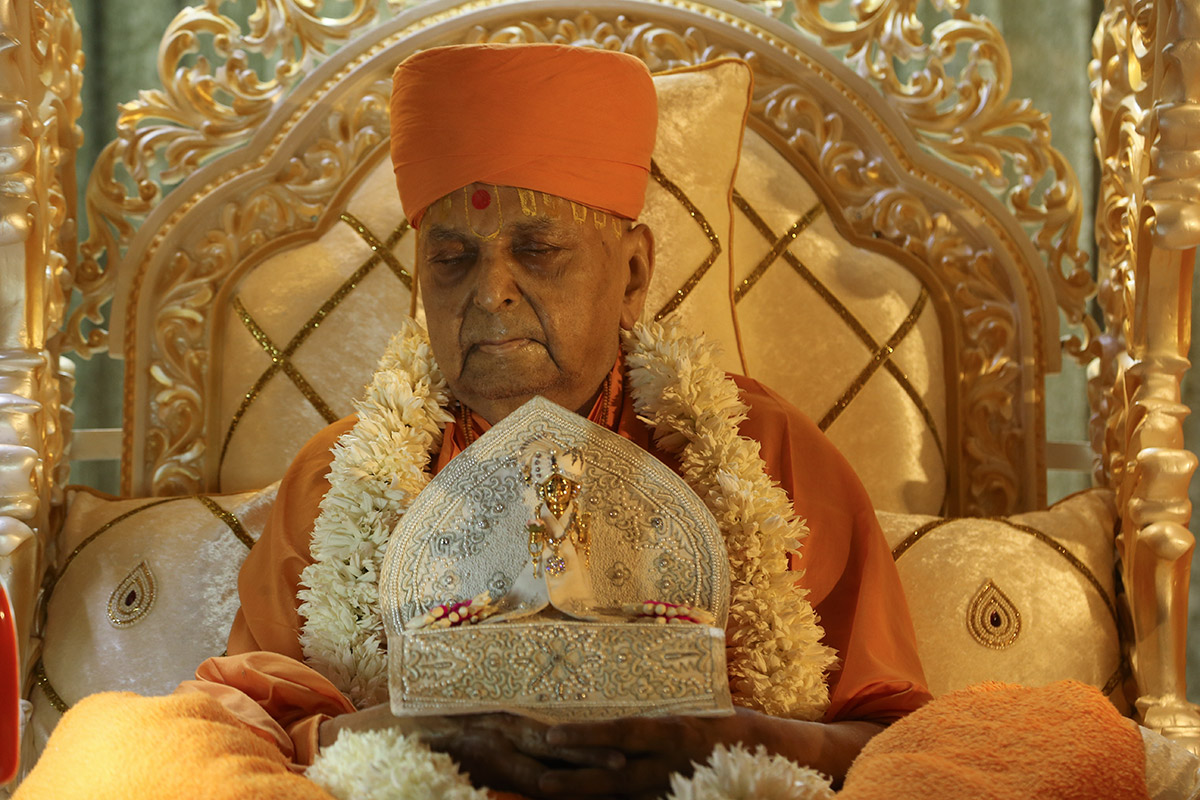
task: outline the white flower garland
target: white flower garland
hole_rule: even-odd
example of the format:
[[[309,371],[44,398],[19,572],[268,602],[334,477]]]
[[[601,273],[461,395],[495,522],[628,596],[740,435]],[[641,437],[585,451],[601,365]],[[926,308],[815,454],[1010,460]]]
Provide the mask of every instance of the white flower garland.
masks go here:
[[[387,699],[387,662],[378,592],[379,573],[390,532],[413,500],[427,484],[429,456],[440,447],[443,429],[451,417],[445,410],[450,397],[423,329],[415,321],[407,319],[390,343],[363,400],[355,405],[359,420],[351,431],[342,436],[335,448],[330,478],[331,488],[322,501],[309,548],[315,561],[301,572],[300,613],[305,619],[300,640],[306,661],[329,679],[361,709]]]
[[[727,660],[731,691],[737,703],[777,716],[817,720],[829,702],[825,675],[837,654],[821,643],[822,632],[805,591],[794,585],[803,573],[789,570],[788,556],[807,532],[784,491],[769,480],[755,442],[739,435],[736,427],[746,416],[735,384],[718,368],[711,349],[698,337],[687,337],[676,323],[639,325],[625,337],[630,385],[638,414],[651,425],[658,445],[678,455],[684,479],[712,511],[724,535],[731,566],[731,604],[727,635]],[[449,394],[422,328],[408,319],[391,342],[363,401],[357,404],[358,422],[335,446],[329,491],[323,500],[310,545],[314,563],[301,572],[300,612],[305,619],[300,638],[306,661],[329,679],[361,709],[387,700],[387,665],[377,583],[386,543],[394,526],[428,481],[427,468],[447,422]]]
[[[821,643],[823,633],[805,591],[794,585],[804,572],[789,570],[789,555],[808,533],[785,492],[767,476],[757,442],[738,434],[738,424],[745,419],[747,408],[740,400],[736,384],[717,365],[713,351],[699,336],[687,336],[678,323],[637,325],[626,337],[630,380],[636,411],[652,426],[658,445],[679,455],[683,478],[711,510],[723,534],[731,566],[730,612],[727,627],[727,665],[734,702],[777,716],[812,720],[819,718],[828,705],[827,669],[837,661],[835,651]]]

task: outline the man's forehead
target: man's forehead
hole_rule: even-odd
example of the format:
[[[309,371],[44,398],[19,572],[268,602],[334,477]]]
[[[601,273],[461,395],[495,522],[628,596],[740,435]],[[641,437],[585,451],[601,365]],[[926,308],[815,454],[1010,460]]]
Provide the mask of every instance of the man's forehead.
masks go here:
[[[565,223],[593,228],[608,235],[620,235],[624,230],[623,218],[549,193],[517,187],[473,183],[449,193],[433,203],[426,211],[422,225],[425,234],[433,240],[459,238],[465,233],[484,238],[494,238],[502,230],[534,234],[561,228]]]

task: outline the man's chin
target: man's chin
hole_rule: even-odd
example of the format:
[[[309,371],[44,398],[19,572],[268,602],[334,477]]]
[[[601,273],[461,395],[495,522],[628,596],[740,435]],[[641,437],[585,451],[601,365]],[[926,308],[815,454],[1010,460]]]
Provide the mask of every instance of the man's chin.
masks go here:
[[[520,364],[513,364],[494,369],[468,369],[463,372],[454,386],[455,394],[465,399],[469,397],[482,399],[494,402],[504,401],[506,405],[514,403],[513,408],[517,407],[535,396],[545,394],[553,391],[556,376],[548,376]]]

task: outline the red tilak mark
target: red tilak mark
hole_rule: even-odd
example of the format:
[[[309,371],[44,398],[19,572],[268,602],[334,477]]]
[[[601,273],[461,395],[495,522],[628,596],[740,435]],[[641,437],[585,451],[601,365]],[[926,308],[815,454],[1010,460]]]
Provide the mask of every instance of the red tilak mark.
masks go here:
[[[491,202],[491,197],[488,191],[484,189],[478,189],[472,196],[472,203],[475,208],[479,210],[487,209]]]

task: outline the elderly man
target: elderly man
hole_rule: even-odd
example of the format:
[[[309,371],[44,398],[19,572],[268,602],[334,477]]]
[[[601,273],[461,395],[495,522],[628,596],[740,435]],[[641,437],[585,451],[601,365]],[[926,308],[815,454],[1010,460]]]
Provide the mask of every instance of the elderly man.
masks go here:
[[[538,394],[619,433],[677,468],[677,458],[654,443],[650,428],[639,418],[624,370],[619,333],[639,320],[653,269],[653,232],[635,221],[642,204],[656,122],[652,80],[642,63],[626,55],[552,46],[481,46],[425,51],[397,69],[393,107],[393,159],[404,209],[418,227],[417,269],[433,353],[453,397],[450,421],[430,466],[435,473],[491,426]],[[668,775],[704,758],[718,741],[757,744],[839,776],[873,732],[927,700],[898,577],[864,492],[842,459],[800,413],[759,384],[737,379],[749,415],[740,432],[760,442],[768,474],[786,488],[811,531],[804,555],[806,581],[830,644],[843,661],[830,677],[831,702],[822,722],[783,719],[745,708],[731,717],[640,718],[550,728],[518,717],[467,718],[454,732],[430,740],[456,758],[478,784],[539,796],[662,792]],[[249,655],[206,663],[200,677],[243,687],[245,670],[257,670],[264,650],[302,659],[296,601],[301,569],[311,562],[308,540],[328,485],[330,448],[355,425],[352,418],[331,426],[302,451],[282,484],[273,521],[241,572],[242,608],[228,650]],[[278,723],[267,727],[286,753],[303,763],[344,729],[389,724],[385,706],[354,713],[340,696],[294,673],[304,669],[294,662],[254,695]],[[278,680],[313,696],[281,703],[274,695]],[[263,671],[277,676],[281,664],[276,658]]]
[[[418,230],[417,269],[432,353],[451,396],[448,408],[431,411],[414,435],[428,450],[410,454],[404,468],[436,474],[476,439],[533,397],[540,395],[624,437],[678,471],[681,457],[644,418],[647,389],[632,386],[620,336],[640,319],[654,264],[654,234],[639,222],[656,126],[654,87],[643,63],[623,54],[546,45],[443,48],[422,52],[402,64],[395,75],[392,154],[404,210]],[[660,796],[673,772],[687,772],[720,742],[758,746],[839,777],[872,735],[928,700],[899,578],[864,491],[845,462],[809,421],[769,389],[745,378],[733,378],[748,413],[737,432],[759,443],[761,459],[747,465],[782,486],[810,531],[803,550],[803,587],[810,601],[840,663],[829,672],[825,711],[790,713],[786,700],[748,692],[734,715],[647,717],[552,725],[503,714],[468,716],[424,733],[429,745],[452,755],[477,785],[535,796]],[[359,610],[329,609],[320,589],[316,575],[326,545],[319,538],[340,507],[353,506],[354,483],[331,492],[331,472],[353,443],[383,451],[398,446],[359,416],[330,425],[303,449],[284,478],[269,525],[240,573],[242,607],[229,640],[228,656],[207,661],[183,691],[209,694],[294,763],[304,765],[346,731],[413,725],[397,720],[363,674],[371,646],[381,652],[379,623]],[[344,652],[311,622],[315,617],[340,619],[366,633]],[[406,398],[437,377],[430,373],[399,393]],[[416,339],[403,358],[426,358]],[[374,580],[373,566],[355,562],[358,574]]]

